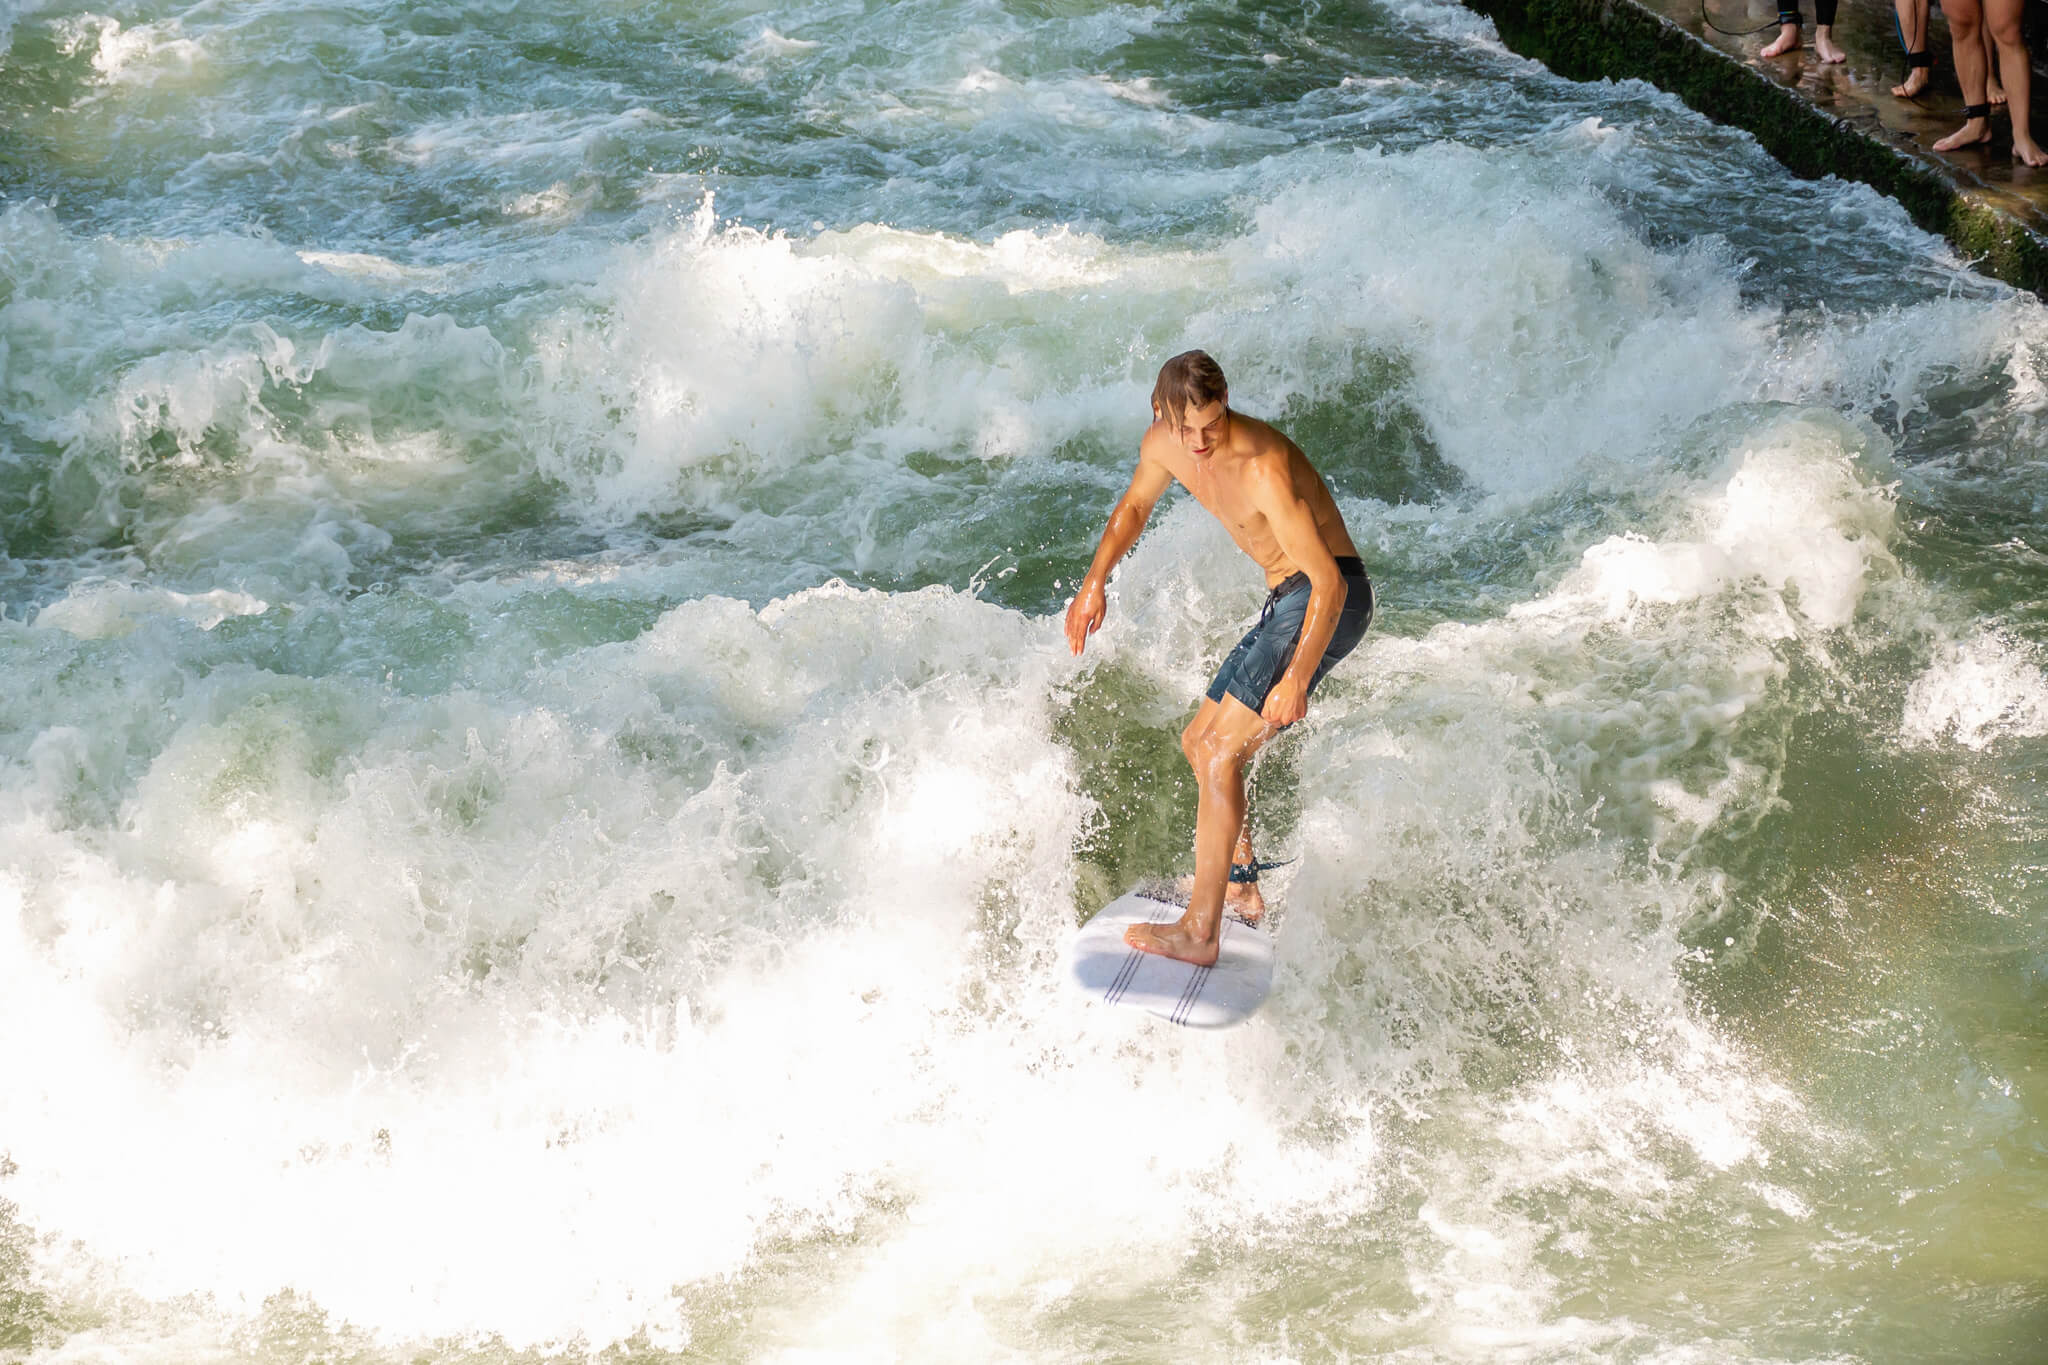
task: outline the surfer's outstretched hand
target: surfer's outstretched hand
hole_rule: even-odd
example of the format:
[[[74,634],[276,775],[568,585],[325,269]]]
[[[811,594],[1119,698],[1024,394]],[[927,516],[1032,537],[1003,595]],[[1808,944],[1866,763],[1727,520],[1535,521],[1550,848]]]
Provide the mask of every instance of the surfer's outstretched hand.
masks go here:
[[[1071,652],[1078,656],[1083,652],[1088,636],[1101,627],[1106,614],[1106,594],[1099,584],[1084,583],[1070,604],[1066,615],[1065,628]]]

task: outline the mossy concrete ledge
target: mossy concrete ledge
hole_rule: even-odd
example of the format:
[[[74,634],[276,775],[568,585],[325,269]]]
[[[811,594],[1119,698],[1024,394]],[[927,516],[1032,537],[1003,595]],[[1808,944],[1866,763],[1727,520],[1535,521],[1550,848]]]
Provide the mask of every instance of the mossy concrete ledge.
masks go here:
[[[1746,130],[1795,174],[1812,177],[1831,175],[1865,182],[1899,202],[1922,228],[1945,236],[1980,272],[2048,297],[2048,241],[2026,221],[2033,206],[1971,178],[1967,171],[1887,130],[1869,108],[1853,119],[1829,110],[1737,55],[1717,48],[1636,0],[1465,0],[1470,7],[1492,18],[1506,46],[1572,79],[1642,79],[1672,93],[1709,118]]]

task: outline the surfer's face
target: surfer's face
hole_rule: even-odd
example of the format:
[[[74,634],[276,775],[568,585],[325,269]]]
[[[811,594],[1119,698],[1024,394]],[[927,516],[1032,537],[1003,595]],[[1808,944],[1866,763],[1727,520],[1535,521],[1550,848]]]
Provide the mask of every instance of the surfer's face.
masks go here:
[[[1223,437],[1227,423],[1228,411],[1227,398],[1199,407],[1191,405],[1184,407],[1180,415],[1177,436],[1190,455],[1200,458],[1210,455]]]

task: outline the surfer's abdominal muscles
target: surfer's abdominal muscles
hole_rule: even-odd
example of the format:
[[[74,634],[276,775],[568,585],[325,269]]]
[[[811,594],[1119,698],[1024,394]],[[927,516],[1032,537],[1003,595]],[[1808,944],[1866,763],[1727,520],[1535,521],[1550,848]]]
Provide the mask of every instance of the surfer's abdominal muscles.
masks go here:
[[[1218,959],[1220,950],[1220,931],[1204,938],[1187,926],[1187,915],[1180,920],[1164,924],[1132,924],[1125,931],[1125,943],[1138,950],[1202,966],[1213,966]],[[1220,930],[1220,919],[1216,927]]]

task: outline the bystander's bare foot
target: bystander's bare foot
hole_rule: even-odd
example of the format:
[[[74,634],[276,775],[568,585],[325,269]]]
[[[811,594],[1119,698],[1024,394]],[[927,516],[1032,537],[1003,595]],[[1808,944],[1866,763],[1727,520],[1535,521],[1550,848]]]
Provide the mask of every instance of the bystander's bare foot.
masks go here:
[[[1992,136],[1988,119],[1972,118],[1955,132],[1933,144],[1933,150],[1945,152],[1969,148],[1991,142]]]
[[[1187,930],[1184,920],[1167,924],[1133,924],[1126,928],[1125,941],[1131,948],[1200,966],[1214,966],[1220,952],[1220,933],[1214,938],[1205,940]]]
[[[1995,76],[1988,76],[1986,102],[1995,106],[2001,106],[2008,103],[2008,96]]]
[[[1795,50],[1800,46],[1800,26],[1796,24],[1783,24],[1780,29],[1778,37],[1762,49],[1760,55],[1766,58],[1773,58]]]
[[[1817,56],[1822,63],[1831,64],[1845,62],[1846,54],[1833,40],[1830,26],[1817,26],[1814,45]]]
[[[1930,78],[1929,70],[1924,67],[1910,68],[1904,82],[1893,87],[1891,93],[1896,97],[1906,99],[1916,98],[1925,88]]]

